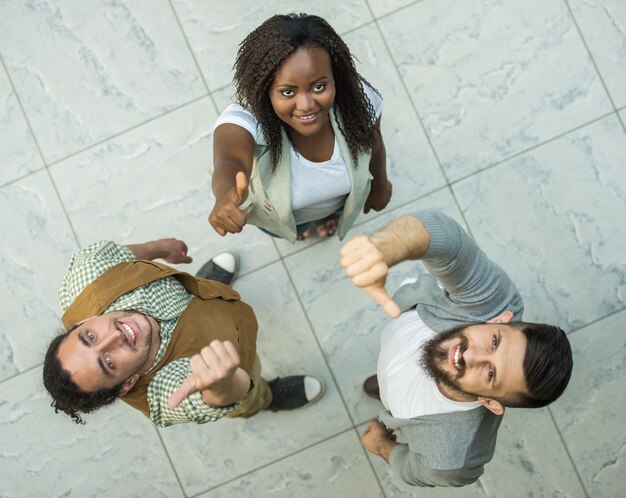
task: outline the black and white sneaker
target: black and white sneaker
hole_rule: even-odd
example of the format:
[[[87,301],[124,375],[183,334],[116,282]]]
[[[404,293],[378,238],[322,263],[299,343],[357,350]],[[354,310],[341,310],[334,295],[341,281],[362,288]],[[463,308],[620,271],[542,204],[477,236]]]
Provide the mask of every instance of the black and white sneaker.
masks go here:
[[[196,274],[196,276],[211,280],[218,281],[228,285],[231,285],[239,269],[239,259],[236,253],[230,252],[223,252],[210,259],[207,263],[204,264]]]
[[[267,409],[273,411],[291,410],[309,405],[320,399],[326,388],[322,379],[313,376],[297,375],[299,376],[280,377],[268,382],[272,395],[272,401]]]

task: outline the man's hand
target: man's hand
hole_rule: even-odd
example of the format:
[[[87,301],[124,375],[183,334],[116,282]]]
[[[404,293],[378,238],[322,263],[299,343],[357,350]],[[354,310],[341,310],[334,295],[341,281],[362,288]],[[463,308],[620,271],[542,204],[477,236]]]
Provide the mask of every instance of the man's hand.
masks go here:
[[[192,262],[192,258],[187,255],[188,247],[184,241],[173,238],[158,239],[155,243],[160,244],[161,250],[160,258],[169,263],[173,264],[184,263],[188,263]]]
[[[372,209],[375,211],[380,211],[384,209],[390,201],[392,194],[392,184],[387,180],[383,182],[379,182],[373,181],[371,185],[371,190],[364,206],[364,213],[367,214]]]
[[[215,230],[219,235],[223,236],[227,233],[240,233],[247,221],[247,212],[240,209],[240,207],[246,200],[248,196],[248,181],[244,172],[240,171],[235,175],[236,186],[230,190],[224,195],[216,199],[215,205],[209,216],[209,221]]]
[[[175,408],[188,396],[195,392],[202,392],[203,400],[208,404],[215,406],[227,406],[241,400],[247,392],[250,384],[249,376],[243,369],[239,368],[240,358],[233,344],[229,341],[215,340],[191,358],[191,364],[192,372],[177,391],[171,395],[168,404],[171,408]]]
[[[192,258],[187,255],[188,249],[186,244],[181,240],[173,238],[165,238],[139,244],[133,244],[127,246],[139,260],[147,260],[162,259],[171,264],[186,263],[192,262]]]
[[[385,289],[385,284],[388,272],[388,267],[384,259],[383,254],[368,236],[356,236],[341,248],[341,264],[355,286],[362,288],[370,297],[380,304],[383,309],[393,318],[397,318],[401,312],[397,304],[390,298]]]
[[[388,461],[391,453],[396,444],[395,441],[396,437],[392,430],[387,428],[384,424],[374,419],[369,422],[367,427],[361,437],[361,444],[370,452],[380,456]]]

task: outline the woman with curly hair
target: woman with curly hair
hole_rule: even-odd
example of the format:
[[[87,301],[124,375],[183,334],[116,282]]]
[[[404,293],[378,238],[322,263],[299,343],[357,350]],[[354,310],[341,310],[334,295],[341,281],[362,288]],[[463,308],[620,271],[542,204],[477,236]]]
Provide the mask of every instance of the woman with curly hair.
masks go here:
[[[216,203],[208,219],[219,235],[240,232],[248,222],[271,234],[292,241],[307,238],[315,227],[319,236],[330,236],[336,231],[342,239],[361,211],[382,210],[391,199],[392,187],[387,178],[385,148],[380,131],[381,95],[357,72],[349,48],[323,18],[304,14],[274,15],[248,35],[240,45],[235,65],[236,104],[232,104],[219,116],[214,133],[214,173],[211,181]]]

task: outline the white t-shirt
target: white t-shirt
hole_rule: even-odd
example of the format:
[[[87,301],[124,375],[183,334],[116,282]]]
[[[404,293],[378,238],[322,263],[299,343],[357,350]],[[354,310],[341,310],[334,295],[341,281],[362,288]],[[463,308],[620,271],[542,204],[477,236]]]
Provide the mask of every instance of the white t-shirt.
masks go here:
[[[439,390],[434,380],[424,370],[419,363],[422,345],[436,334],[433,330],[426,326],[419,316],[416,310],[412,309],[404,313],[398,318],[390,322],[381,334],[381,350],[378,362],[377,374],[380,391],[381,401],[394,417],[407,419],[425,415],[469,410],[479,406],[480,402],[459,402],[448,399]]]
[[[345,163],[336,139],[332,156],[328,161],[320,162],[310,161],[299,154],[294,148],[290,146],[291,172],[291,193],[293,214],[297,225],[307,222],[322,219],[332,214],[342,207],[351,189],[351,180]],[[257,143],[262,132],[257,120],[249,111],[237,104],[231,104],[220,115],[214,126],[214,130],[221,124],[229,123],[237,125],[247,130]],[[365,92],[375,110],[376,120],[381,116],[383,100],[367,85],[364,85]]]

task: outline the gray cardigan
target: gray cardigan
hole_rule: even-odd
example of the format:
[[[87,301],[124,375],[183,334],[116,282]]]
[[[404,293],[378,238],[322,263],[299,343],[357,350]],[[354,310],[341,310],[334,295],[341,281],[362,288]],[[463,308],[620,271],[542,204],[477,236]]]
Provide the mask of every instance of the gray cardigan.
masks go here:
[[[431,240],[428,250],[421,260],[432,275],[423,275],[414,283],[403,286],[392,296],[403,312],[415,308],[426,325],[438,332],[463,324],[486,321],[505,311],[512,311],[514,320],[522,320],[523,302],[515,286],[503,269],[489,259],[457,223],[442,213],[428,211],[417,214],[429,233]],[[394,418],[388,411],[380,413],[380,420],[387,426],[397,431],[408,443],[396,445],[390,457],[390,463],[408,484],[422,486],[463,486],[476,481],[484,471],[484,466],[493,457],[498,429],[502,418],[481,406],[468,411],[430,415],[407,419]]]

